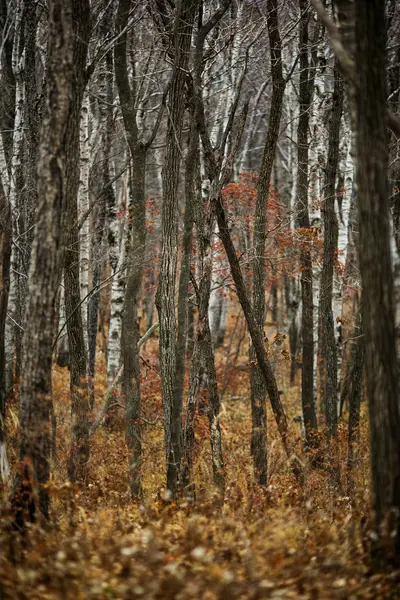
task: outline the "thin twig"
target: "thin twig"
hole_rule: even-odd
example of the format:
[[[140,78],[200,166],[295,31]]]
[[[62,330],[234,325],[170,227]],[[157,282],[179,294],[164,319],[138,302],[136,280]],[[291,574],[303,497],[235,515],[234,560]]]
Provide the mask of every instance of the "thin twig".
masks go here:
[[[114,390],[119,384],[122,378],[124,370],[123,364],[118,371],[115,377],[107,391],[102,409],[100,411],[96,419],[92,424],[89,431],[89,436],[91,436],[95,433],[102,423],[106,415],[112,404],[113,394]],[[158,327],[159,323],[157,322],[151,326],[138,342],[137,346],[138,350],[151,336]]]

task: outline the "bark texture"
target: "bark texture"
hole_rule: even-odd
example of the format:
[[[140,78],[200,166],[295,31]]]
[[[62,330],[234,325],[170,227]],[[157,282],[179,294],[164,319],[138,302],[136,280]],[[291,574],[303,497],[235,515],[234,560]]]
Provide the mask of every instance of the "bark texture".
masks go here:
[[[271,176],[279,134],[285,85],[282,69],[281,42],[278,25],[277,0],[268,0],[267,5],[267,22],[270,46],[272,83],[273,87],[266,142],[258,182],[254,229],[253,292],[253,310],[256,321],[262,335],[264,334],[265,308],[265,251],[267,207]],[[252,346],[250,350],[251,372],[251,390],[252,424],[251,451],[253,458],[255,480],[258,485],[267,485],[266,400],[266,389],[264,377],[257,364],[255,351]]]
[[[88,0],[72,0],[74,35],[73,81],[71,113],[68,125],[66,145],[67,151],[67,165],[64,216],[63,221],[65,302],[69,351],[70,355],[70,384],[72,420],[72,440],[68,468],[68,473],[71,481],[84,478],[89,454],[89,395],[87,375],[87,357],[84,334],[81,305],[80,280],[78,209],[78,199],[80,164],[80,121],[83,97],[87,81],[86,63],[90,33],[90,5]]]
[[[297,227],[308,230],[310,226],[308,207],[308,178],[309,144],[308,137],[312,84],[310,80],[309,54],[308,50],[309,38],[309,19],[306,0],[299,0],[300,13],[299,64],[300,73],[299,92],[299,117],[297,133],[298,164],[297,183],[297,200],[296,205]],[[311,249],[306,245],[311,242],[304,239],[300,258],[301,266],[301,288],[302,310],[301,322],[302,344],[302,406],[306,440],[307,444],[311,447],[315,446],[316,440],[317,422],[314,401],[314,346],[313,323],[313,279]]]
[[[343,405],[346,396],[348,397],[349,409],[348,436],[347,475],[347,494],[352,498],[354,493],[354,487],[353,472],[357,465],[358,451],[358,446],[360,439],[360,432],[359,428],[360,422],[360,404],[362,396],[365,353],[365,339],[362,322],[362,308],[360,308],[357,317],[357,324],[354,331],[354,337],[353,346],[351,354],[351,365],[346,388],[346,390],[344,385],[341,403]]]
[[[49,480],[51,441],[50,418],[52,410],[51,370],[57,288],[60,279],[61,259],[61,224],[66,182],[66,152],[67,130],[72,108],[71,104],[73,85],[73,38],[72,13],[70,5],[60,0],[49,0],[49,28],[46,109],[41,135],[38,184],[39,201],[29,277],[26,329],[24,339],[25,346],[20,411],[21,434],[20,459],[13,495],[13,506],[16,524],[21,528],[27,520],[36,520],[39,511],[47,519],[49,508],[49,496],[46,484]]]
[[[178,248],[178,230],[177,197],[181,157],[181,144],[185,110],[186,83],[193,26],[198,0],[190,0],[177,4],[177,13],[174,20],[172,42],[174,54],[173,74],[168,97],[168,119],[165,160],[162,175],[163,196],[162,207],[162,248],[159,283],[156,295],[156,304],[159,316],[160,330],[160,359],[167,468],[167,489],[175,494],[177,486],[179,468],[181,456],[181,408],[176,402],[175,387],[176,363],[176,341],[177,331],[175,311],[175,294]]]
[[[136,95],[129,82],[127,60],[127,39],[126,32],[121,35],[114,51],[116,80],[124,123],[133,166],[132,173],[132,207],[133,213],[132,231],[127,260],[127,276],[122,327],[123,386],[126,408],[126,437],[129,454],[129,479],[131,495],[135,498],[142,498],[142,448],[140,418],[140,359],[138,345],[140,334],[138,316],[138,304],[143,275],[146,234],[145,181],[145,173],[147,146],[140,141],[135,112]],[[131,6],[131,0],[120,0],[117,15],[117,31],[123,31],[126,26]]]
[[[368,398],[369,402],[373,495],[378,541],[375,547],[377,563],[388,559],[387,550],[380,542],[385,531],[380,527],[385,519],[395,519],[388,531],[397,531],[392,539],[398,559],[400,555],[400,530],[398,520],[400,509],[400,421],[395,336],[393,279],[390,255],[389,199],[387,178],[388,162],[388,146],[385,73],[385,35],[384,8],[380,0],[371,0],[367,3],[362,0],[355,1],[356,62],[356,96],[357,118],[356,124],[357,166],[357,188],[359,209],[360,243],[359,258],[363,289],[363,324],[366,336],[366,347],[365,354]]]
[[[0,179],[0,263],[1,267],[0,274],[0,480],[6,480],[9,475],[9,469],[7,456],[6,443],[5,416],[6,418],[6,378],[5,329],[10,281],[10,269],[11,247],[12,227],[10,207],[5,192],[1,178]]]
[[[255,319],[238,259],[231,237],[229,228],[221,198],[220,197],[217,207],[217,217],[221,240],[224,246],[230,266],[231,274],[235,284],[237,295],[245,316],[251,340],[255,350],[259,366],[264,377],[272,408],[282,442],[289,460],[293,462],[293,449],[289,436],[287,418],[280,397],[276,380],[272,366],[267,356],[264,344],[264,339]],[[297,478],[301,477],[301,472],[297,463],[293,464],[293,472]]]
[[[339,483],[337,447],[338,423],[337,388],[337,351],[332,307],[333,293],[333,281],[335,257],[338,241],[338,222],[335,210],[336,183],[339,155],[339,137],[344,93],[339,71],[339,65],[335,63],[334,74],[335,78],[329,127],[328,152],[323,195],[324,200],[323,207],[324,236],[323,257],[323,265],[321,277],[320,310],[322,341],[322,356],[324,363],[323,392],[328,446],[328,464],[332,465],[336,483]]]

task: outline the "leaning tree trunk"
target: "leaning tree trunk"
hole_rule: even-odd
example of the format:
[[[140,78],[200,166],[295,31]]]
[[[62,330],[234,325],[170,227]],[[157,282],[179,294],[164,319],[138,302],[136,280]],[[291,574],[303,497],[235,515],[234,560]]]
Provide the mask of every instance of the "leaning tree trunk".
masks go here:
[[[63,226],[63,232],[65,248],[64,264],[65,302],[70,360],[70,385],[72,409],[72,442],[68,465],[68,473],[71,481],[84,478],[89,454],[89,398],[87,374],[87,360],[81,307],[79,235],[78,198],[80,167],[80,119],[84,92],[86,85],[86,64],[88,44],[90,33],[90,5],[88,0],[73,0],[74,31],[74,51],[73,78],[74,84],[71,113],[68,125],[66,142],[67,152],[67,173]]]
[[[385,66],[385,35],[384,8],[380,0],[355,0],[356,64],[356,109],[357,189],[359,208],[359,232],[360,244],[359,259],[363,290],[363,324],[366,336],[365,354],[368,398],[369,402],[373,495],[378,540],[374,547],[377,553],[374,557],[377,564],[389,560],[389,548],[394,546],[394,552],[400,559],[400,529],[399,525],[400,503],[400,418],[396,352],[393,281],[390,248],[389,197],[387,177],[388,167],[388,147]],[[383,531],[380,527],[386,517],[393,520],[387,532],[397,532],[390,540],[382,540]]]
[[[20,406],[21,441],[20,448],[20,468],[16,478],[12,501],[16,524],[22,528],[27,520],[35,521],[38,511],[47,519],[49,508],[49,493],[47,485],[49,478],[51,441],[50,420],[52,405],[51,371],[57,289],[60,278],[61,262],[61,242],[60,237],[66,174],[66,135],[71,113],[73,86],[73,36],[72,13],[68,4],[61,0],[49,0],[49,32],[47,74],[46,110],[41,137],[38,176],[38,206],[28,285],[28,294],[26,328],[24,336],[24,359]]]
[[[271,58],[271,69],[273,89],[269,117],[268,132],[258,181],[254,228],[253,293],[253,312],[262,336],[264,332],[265,312],[265,251],[267,207],[271,175],[279,134],[285,85],[282,70],[281,42],[278,25],[277,0],[268,0],[267,5],[268,15],[267,19]],[[253,459],[255,480],[258,485],[267,485],[266,402],[266,388],[264,378],[257,363],[254,347],[251,346],[250,351],[251,375],[250,373],[251,389],[252,423],[251,448]]]
[[[230,266],[231,274],[235,284],[237,295],[245,316],[251,340],[255,350],[259,366],[265,380],[267,390],[278,429],[285,450],[288,458],[292,464],[294,473],[297,478],[301,478],[301,472],[298,464],[292,461],[296,458],[293,452],[293,445],[289,437],[287,418],[280,397],[276,380],[271,363],[268,358],[264,345],[264,339],[255,319],[240,266],[239,260],[235,250],[221,197],[220,196],[217,208],[217,217],[221,240],[224,246]]]

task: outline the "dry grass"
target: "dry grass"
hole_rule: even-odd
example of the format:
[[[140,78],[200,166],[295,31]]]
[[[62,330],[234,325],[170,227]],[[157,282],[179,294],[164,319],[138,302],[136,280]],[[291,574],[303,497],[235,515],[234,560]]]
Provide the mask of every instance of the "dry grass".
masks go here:
[[[143,372],[144,450],[144,476],[145,502],[143,506],[132,505],[127,490],[127,453],[124,441],[122,409],[113,416],[111,428],[101,428],[93,438],[86,487],[72,487],[66,480],[66,457],[68,452],[70,419],[68,371],[54,367],[54,399],[57,415],[57,457],[50,486],[52,498],[52,520],[46,532],[34,526],[22,540],[12,531],[7,512],[7,489],[3,489],[3,519],[0,531],[0,598],[20,599],[170,599],[233,599],[400,598],[400,574],[395,572],[371,576],[368,559],[368,533],[370,514],[368,435],[365,413],[362,420],[360,458],[355,474],[355,498],[352,504],[345,491],[334,493],[325,470],[307,471],[304,488],[300,488],[292,477],[281,448],[272,416],[268,410],[269,460],[269,486],[267,490],[253,488],[249,447],[251,423],[247,358],[245,344],[225,396],[221,420],[227,479],[225,502],[221,508],[213,488],[206,416],[198,418],[196,456],[197,506],[168,504],[163,499],[165,466],[159,377],[157,373],[156,345],[153,341],[146,347],[146,359],[151,367]],[[288,366],[283,354],[277,357],[278,378],[287,411],[291,417],[299,413],[299,389],[288,385]],[[16,407],[10,407],[8,419],[12,460],[15,464],[17,441]],[[96,398],[104,396],[104,361],[101,361],[96,384]],[[340,429],[341,466],[345,465],[347,431],[344,422]],[[217,354],[218,373],[222,377],[226,349]],[[299,438],[298,425],[292,424],[292,436]]]

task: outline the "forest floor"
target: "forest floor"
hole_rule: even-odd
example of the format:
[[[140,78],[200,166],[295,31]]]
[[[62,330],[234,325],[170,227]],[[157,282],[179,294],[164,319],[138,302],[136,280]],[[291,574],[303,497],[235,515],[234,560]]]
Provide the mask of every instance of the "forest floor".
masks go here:
[[[34,526],[22,540],[12,530],[7,510],[9,489],[2,489],[2,520],[0,528],[0,599],[30,600],[43,599],[206,599],[369,599],[400,598],[400,572],[372,573],[369,561],[369,539],[371,522],[367,417],[364,403],[358,464],[355,473],[355,494],[353,503],[345,492],[335,494],[323,469],[306,472],[304,487],[300,488],[291,474],[281,448],[272,414],[268,411],[269,484],[266,490],[253,487],[249,447],[251,423],[247,350],[244,342],[224,396],[221,421],[227,483],[225,501],[222,506],[212,485],[207,416],[198,416],[196,437],[196,505],[168,503],[164,495],[164,456],[160,383],[157,369],[156,344],[153,340],[144,350],[143,391],[144,504],[140,506],[131,503],[127,489],[127,453],[124,440],[123,409],[117,408],[108,426],[101,428],[93,437],[86,487],[72,486],[67,481],[66,470],[70,425],[69,378],[67,369],[54,368],[54,399],[57,416],[57,456],[50,485],[52,500],[51,523],[46,530]],[[290,419],[299,413],[299,385],[289,386],[286,352],[284,348],[276,353],[278,381]],[[17,447],[18,411],[14,404],[8,412],[11,458],[15,461]],[[104,364],[95,382],[99,409],[105,393]],[[341,465],[346,463],[347,428],[344,421],[340,426]],[[227,348],[217,351],[217,364],[221,384],[227,352]],[[292,434],[301,445],[299,425],[292,423]]]

